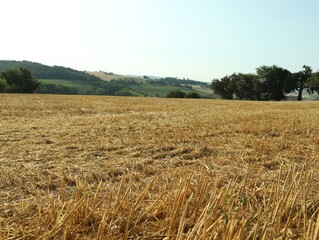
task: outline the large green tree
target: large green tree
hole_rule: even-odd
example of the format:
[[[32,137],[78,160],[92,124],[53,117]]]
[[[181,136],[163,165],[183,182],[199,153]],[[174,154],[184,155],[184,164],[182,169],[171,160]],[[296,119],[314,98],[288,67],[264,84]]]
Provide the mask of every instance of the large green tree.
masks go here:
[[[257,79],[255,74],[247,74],[239,73],[235,74],[235,72],[231,77],[231,81],[230,85],[231,85],[230,89],[232,89],[234,94],[238,99],[243,100],[241,99],[248,100],[259,100],[261,96],[260,89],[260,84]]]
[[[265,100],[275,100],[277,101],[285,99],[285,94],[291,92],[294,88],[295,87],[291,77],[291,72],[286,69],[273,65],[271,66],[262,66],[256,69],[257,71],[257,76],[259,81],[260,81],[263,94],[262,93],[262,98]]]
[[[212,84],[211,87],[214,92],[214,93],[219,95],[224,99],[233,99],[233,95],[234,91],[233,92],[233,87],[231,84],[231,76],[226,76],[220,79],[216,79],[212,80]]]
[[[7,85],[5,91],[5,92],[14,93],[33,93],[40,86],[40,82],[33,77],[31,71],[23,67],[18,68],[20,69],[12,69],[5,71],[1,73],[0,77],[5,80]]]
[[[297,100],[300,101],[302,100],[302,94],[304,90],[305,89],[309,89],[309,87],[307,84],[307,79],[311,77],[312,73],[312,70],[310,66],[303,65],[303,71],[300,71],[292,74],[292,78],[294,82],[295,86],[295,88],[298,92],[298,95]]]
[[[219,95],[224,99],[231,99],[235,98],[241,100],[257,100],[261,99],[261,89],[262,91],[261,85],[257,78],[255,74],[235,73],[229,76],[226,76],[220,79],[214,79],[211,86],[215,93]]]

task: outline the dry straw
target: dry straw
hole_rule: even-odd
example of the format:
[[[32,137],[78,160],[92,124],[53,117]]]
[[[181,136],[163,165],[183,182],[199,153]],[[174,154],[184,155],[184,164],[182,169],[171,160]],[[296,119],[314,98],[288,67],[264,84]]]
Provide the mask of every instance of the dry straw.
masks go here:
[[[318,155],[319,135],[317,124],[319,103],[223,101],[217,100],[185,100],[73,96],[26,95],[1,95],[0,110],[0,239],[201,239],[319,239]]]

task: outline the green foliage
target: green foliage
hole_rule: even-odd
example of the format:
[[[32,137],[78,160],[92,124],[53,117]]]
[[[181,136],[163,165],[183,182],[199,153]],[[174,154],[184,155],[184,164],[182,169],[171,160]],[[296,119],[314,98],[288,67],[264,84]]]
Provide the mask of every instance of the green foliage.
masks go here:
[[[214,92],[219,95],[224,99],[233,99],[233,96],[234,92],[233,87],[231,83],[231,78],[230,76],[226,76],[221,79],[214,79],[212,82],[212,83],[211,87]]]
[[[235,97],[241,100],[259,100],[261,96],[260,89],[260,85],[256,77],[256,75],[252,74],[244,74],[240,73],[236,74],[234,73],[231,77],[231,86],[230,88],[234,94]]]
[[[201,86],[205,88],[209,88],[209,84],[204,82],[197,81],[188,79],[181,79],[170,77],[165,77],[167,78],[163,78],[152,80],[147,80],[146,83],[156,85],[164,85],[162,86],[168,85],[183,88],[187,88],[192,89],[192,85],[196,85]]]
[[[93,86],[89,83],[83,80],[71,80],[53,79],[38,79],[44,84],[50,84],[61,85],[69,87],[74,87],[72,88],[80,89],[92,87]]]
[[[190,92],[186,94],[185,97],[188,98],[200,98],[200,97],[199,93],[195,92]]]
[[[117,96],[134,96],[134,94],[133,94],[131,89],[125,88],[122,89],[114,94]]]
[[[239,73],[237,74],[235,73],[230,76],[226,76],[220,80],[214,79],[212,83],[212,88],[216,94],[218,94],[224,99],[231,99],[235,98],[241,100],[259,100],[261,97],[261,84],[259,83],[255,74],[245,74]]]
[[[203,82],[187,79],[181,79],[170,77],[165,77],[167,78],[163,78],[158,80],[152,80],[155,81],[160,81],[164,82],[168,84],[175,85],[173,84],[186,85],[204,85],[208,86],[208,84]]]
[[[168,93],[166,97],[169,98],[200,98],[200,94],[196,92],[189,92],[187,93],[178,89],[179,90],[175,90]]]
[[[208,85],[206,83],[190,80],[182,80],[175,78],[165,78],[157,80],[152,80],[145,75],[143,80],[127,77],[129,78],[118,80],[104,81],[97,77],[84,72],[77,71],[69,68],[55,66],[51,67],[37,63],[26,61],[0,61],[0,71],[8,70],[13,68],[26,67],[31,70],[32,73],[36,78],[41,80],[43,86],[36,91],[38,93],[65,94],[78,94],[103,95],[150,96],[165,97],[169,92],[180,89],[186,93],[191,91],[200,93],[201,97],[211,98],[211,94],[206,90]],[[204,85],[204,90],[202,91],[192,89],[192,85]],[[23,91],[20,89],[14,89],[11,86],[10,91]]]
[[[312,74],[307,80],[307,84],[312,92],[315,91],[317,91],[319,94],[319,70],[318,72],[312,73]]]
[[[77,95],[78,93],[77,89],[72,87],[65,86],[60,84],[58,84],[43,83],[40,88],[36,91],[37,93],[46,94],[68,94]]]
[[[97,95],[116,95],[117,92],[124,88],[129,84],[130,80],[123,80],[99,81],[92,83],[82,80],[71,80],[49,79],[41,79],[42,83],[45,84],[43,88],[37,91],[39,93],[62,94],[74,94]]]
[[[186,93],[178,89],[179,90],[172,91],[167,94],[167,98],[185,98],[186,94]]]
[[[169,85],[166,81],[158,80],[148,80],[147,83],[153,85],[163,85],[161,86]]]
[[[213,79],[211,87],[215,93],[219,95],[224,99],[232,99],[234,98],[242,100],[242,99],[249,100],[280,100],[285,99],[285,94],[290,92],[294,90],[296,86],[296,81],[293,80],[292,75],[289,71],[280,67],[275,65],[271,66],[262,66],[257,69],[257,74],[249,74],[235,73],[229,76],[228,75],[220,79]]]
[[[0,93],[2,93],[6,92],[7,84],[6,80],[0,78]]]
[[[257,77],[261,84],[262,95],[262,99],[267,100],[275,100],[277,101],[285,99],[285,94],[290,92],[295,89],[294,88],[294,84],[291,78],[291,73],[287,70],[282,68],[275,65],[271,66],[262,66],[258,68],[257,69]]]
[[[48,66],[33,62],[27,61],[0,61],[0,71],[3,71],[15,68],[19,68],[21,67],[29,69],[32,73],[35,78],[40,79],[56,79],[79,80],[83,80],[91,82],[101,81],[101,79],[99,78],[84,72],[75,70],[70,68],[66,68],[61,66]]]
[[[297,100],[300,101],[302,100],[302,93],[304,89],[308,89],[309,91],[309,87],[307,83],[308,78],[310,78],[312,74],[312,70],[311,67],[305,65],[303,66],[304,70],[302,71],[300,71],[292,74],[292,79],[294,82],[295,88],[298,92],[298,95]]]
[[[209,92],[209,88],[202,88],[202,91],[199,87],[199,90],[191,89],[184,86],[180,87],[168,84],[163,85],[159,83],[157,82],[159,81],[152,81],[148,82],[142,83],[135,85],[130,85],[126,87],[130,89],[134,92],[132,92],[135,96],[139,96],[160,97],[167,97],[167,94],[173,91],[175,91],[179,89],[184,92],[187,93],[191,91],[200,94],[201,98],[212,98],[212,94]]]
[[[1,78],[5,79],[7,84],[7,86],[5,89],[6,92],[13,93],[33,93],[35,90],[39,88],[40,84],[40,82],[33,77],[31,71],[25,68],[21,67],[18,69],[12,69],[5,71],[1,73]]]

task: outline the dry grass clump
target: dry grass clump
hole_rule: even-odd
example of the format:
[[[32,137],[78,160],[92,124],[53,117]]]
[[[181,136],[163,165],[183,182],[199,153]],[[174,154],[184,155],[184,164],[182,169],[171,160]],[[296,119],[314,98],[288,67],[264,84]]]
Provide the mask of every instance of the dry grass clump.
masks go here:
[[[318,153],[319,138],[317,125],[319,114],[317,102],[243,102],[211,100],[185,100],[107,97],[28,95],[0,95],[0,239],[318,239],[319,234]]]

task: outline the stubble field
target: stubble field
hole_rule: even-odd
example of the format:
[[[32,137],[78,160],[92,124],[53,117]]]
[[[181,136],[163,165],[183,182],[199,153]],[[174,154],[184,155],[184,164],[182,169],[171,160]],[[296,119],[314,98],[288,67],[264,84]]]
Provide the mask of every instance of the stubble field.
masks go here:
[[[318,158],[319,136],[319,102],[262,102],[203,100],[76,96],[24,95],[0,95],[0,239],[306,239],[319,239],[319,163]]]

